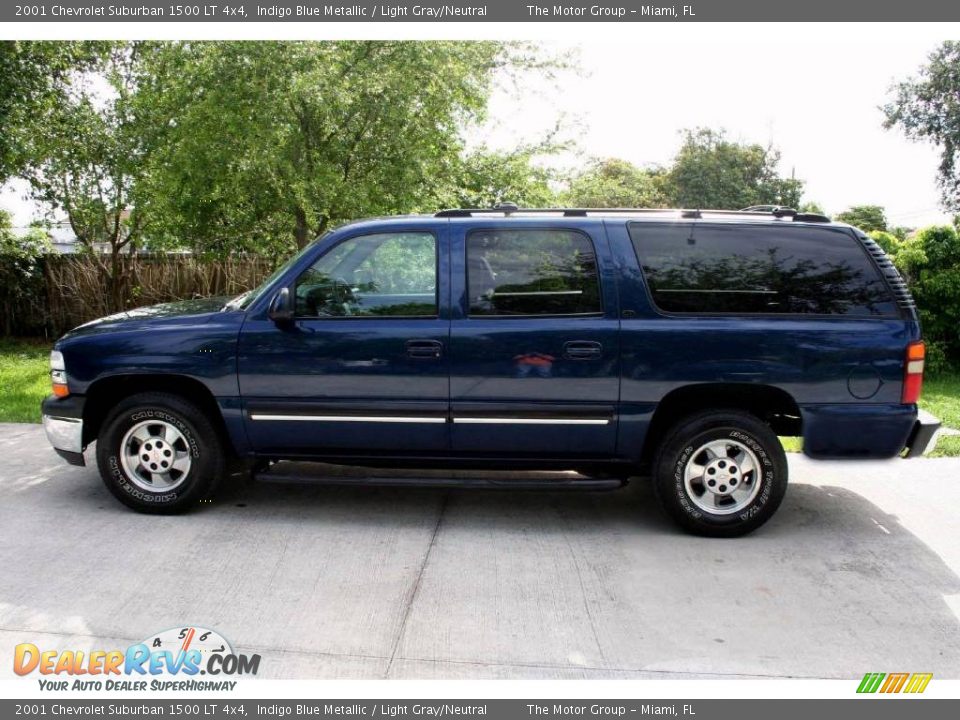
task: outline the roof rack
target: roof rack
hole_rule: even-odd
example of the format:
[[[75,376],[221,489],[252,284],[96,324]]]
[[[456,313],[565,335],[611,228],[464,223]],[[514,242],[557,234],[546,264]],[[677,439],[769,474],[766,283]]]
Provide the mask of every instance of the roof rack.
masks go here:
[[[828,216],[818,213],[801,212],[795,209],[783,206],[769,205],[759,205],[755,206],[751,206],[740,211],[744,213],[769,213],[776,217],[790,217],[795,221],[828,223],[832,221]]]
[[[813,213],[801,213],[794,209],[780,206],[754,206],[741,210],[664,209],[654,208],[520,208],[514,203],[502,203],[490,208],[470,208],[441,210],[434,215],[438,218],[462,218],[494,214],[501,214],[508,216],[515,213],[526,214],[558,214],[564,217],[586,217],[590,214],[602,215],[617,214],[648,214],[678,216],[684,219],[701,219],[707,216],[748,216],[767,215],[777,218],[789,218],[795,221],[806,222],[827,223],[832,221],[827,216]]]

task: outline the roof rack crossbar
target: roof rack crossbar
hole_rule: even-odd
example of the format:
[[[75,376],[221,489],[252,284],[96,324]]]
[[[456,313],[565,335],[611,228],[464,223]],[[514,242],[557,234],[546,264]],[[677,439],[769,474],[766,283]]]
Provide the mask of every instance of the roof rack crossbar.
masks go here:
[[[629,213],[633,214],[644,213],[673,214],[677,213],[678,209],[638,208],[528,208],[507,209],[497,207],[493,208],[478,208],[446,209],[435,213],[435,217],[469,217],[474,215],[495,214],[512,214],[516,213],[531,214],[561,214],[569,216],[584,216],[588,213]]]
[[[520,208],[515,205],[506,205],[492,208],[469,208],[441,210],[434,215],[438,218],[464,218],[478,215],[549,214],[557,214],[567,217],[586,217],[590,214],[647,214],[678,215],[684,219],[701,219],[707,216],[757,217],[759,215],[766,215],[778,218],[789,218],[795,221],[808,222],[830,222],[829,218],[820,214],[799,212],[792,208],[777,206],[757,206],[757,209],[731,210],[686,209],[668,208]]]

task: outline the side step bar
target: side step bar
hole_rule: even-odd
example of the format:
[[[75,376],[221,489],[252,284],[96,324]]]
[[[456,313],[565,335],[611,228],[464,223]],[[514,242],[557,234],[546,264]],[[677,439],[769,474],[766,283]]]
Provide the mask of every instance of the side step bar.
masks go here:
[[[627,481],[623,478],[590,478],[574,472],[540,472],[520,471],[516,472],[494,471],[385,470],[381,468],[363,468],[339,466],[317,463],[284,461],[277,463],[266,470],[254,473],[253,477],[257,482],[284,484],[306,484],[356,486],[413,487],[460,487],[469,488],[577,490],[611,490],[624,486]]]

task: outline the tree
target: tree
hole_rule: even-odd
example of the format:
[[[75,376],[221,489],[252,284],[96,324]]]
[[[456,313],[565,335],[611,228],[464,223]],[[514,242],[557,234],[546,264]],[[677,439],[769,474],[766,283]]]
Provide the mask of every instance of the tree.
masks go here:
[[[944,206],[949,210],[960,210],[960,171],[957,166],[960,152],[960,41],[946,41],[929,55],[927,64],[921,68],[917,76],[900,83],[892,89],[893,99],[882,107],[885,117],[885,128],[899,127],[910,139],[931,142],[939,147],[940,155],[938,178]]]
[[[492,207],[502,202],[511,202],[523,207],[547,207],[555,204],[555,194],[549,185],[554,175],[549,169],[535,163],[542,150],[534,148],[520,148],[514,151],[495,151],[482,147],[466,153],[452,161],[447,183],[436,190],[432,197],[426,198],[420,209],[429,211],[432,207],[479,208]]]
[[[914,232],[915,228],[913,228],[902,226],[894,226],[890,227],[889,226],[887,231],[895,237],[900,243],[905,242],[910,235]]]
[[[872,230],[867,233],[887,254],[893,257],[897,255],[902,245],[902,241],[890,232],[879,230]]]
[[[108,50],[110,44],[101,42],[23,41],[0,41],[0,128],[5,129],[0,134],[0,183],[5,182],[16,170],[15,127],[30,119],[35,112],[42,112],[45,105],[54,102],[74,73],[90,67]]]
[[[663,171],[642,169],[624,160],[613,158],[592,160],[583,171],[573,177],[565,196],[565,203],[571,207],[600,208],[623,207],[648,208],[667,207],[667,201],[660,188]]]
[[[141,238],[149,205],[139,186],[148,169],[149,150],[141,120],[134,114],[134,102],[141,71],[142,45],[137,43],[115,43],[84,72],[74,72],[66,76],[46,101],[33,109],[31,117],[21,117],[12,134],[11,143],[17,174],[28,181],[33,199],[46,203],[52,213],[64,213],[78,241],[90,252],[102,244],[110,247],[109,262],[104,264],[113,310],[123,309],[123,299],[120,254],[127,246],[135,246]]]
[[[893,260],[907,280],[917,304],[924,333],[929,346],[928,355],[941,367],[945,359],[955,363],[960,360],[960,341],[956,329],[960,323],[960,237],[952,226],[933,226],[922,229],[900,247]]]
[[[820,204],[814,201],[807,201],[799,205],[798,209],[800,212],[826,215],[826,212]]]
[[[156,128],[162,149],[152,164],[151,179],[157,210],[151,237],[187,238],[196,249],[218,253],[240,248],[282,251],[294,244],[300,248],[335,223],[362,216],[406,212],[434,198],[451,198],[450,179],[466,180],[467,192],[456,200],[477,201],[523,188],[525,192],[543,184],[521,155],[501,156],[508,167],[496,167],[497,156],[479,152],[462,159],[461,129],[484,114],[493,73],[529,59],[504,44],[492,42],[231,42],[170,44],[152,56],[151,81],[138,96],[145,113],[170,119]],[[479,176],[496,169],[499,181]]]
[[[4,335],[10,335],[17,326],[22,327],[22,318],[16,317],[24,302],[37,302],[37,298],[44,298],[42,256],[52,251],[48,238],[40,227],[31,227],[23,236],[15,233],[8,213],[0,209],[0,307],[2,328]]]
[[[803,186],[802,180],[780,177],[777,170],[780,158],[778,150],[756,144],[739,144],[726,139],[725,132],[702,128],[685,130],[683,143],[671,167],[664,178],[664,191],[672,205],[690,208],[741,209],[749,206],[769,204],[796,207],[800,204]]]
[[[884,210],[881,206],[873,205],[860,205],[858,206],[853,206],[847,210],[836,215],[836,220],[857,227],[865,232],[878,231],[888,232],[888,225]]]

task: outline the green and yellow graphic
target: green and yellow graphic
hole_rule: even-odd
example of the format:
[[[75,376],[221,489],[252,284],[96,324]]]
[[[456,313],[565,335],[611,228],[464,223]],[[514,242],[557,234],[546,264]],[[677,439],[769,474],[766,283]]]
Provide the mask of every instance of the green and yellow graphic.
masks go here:
[[[909,693],[916,694],[923,693],[933,676],[933,673],[866,673],[857,689],[856,693]]]

